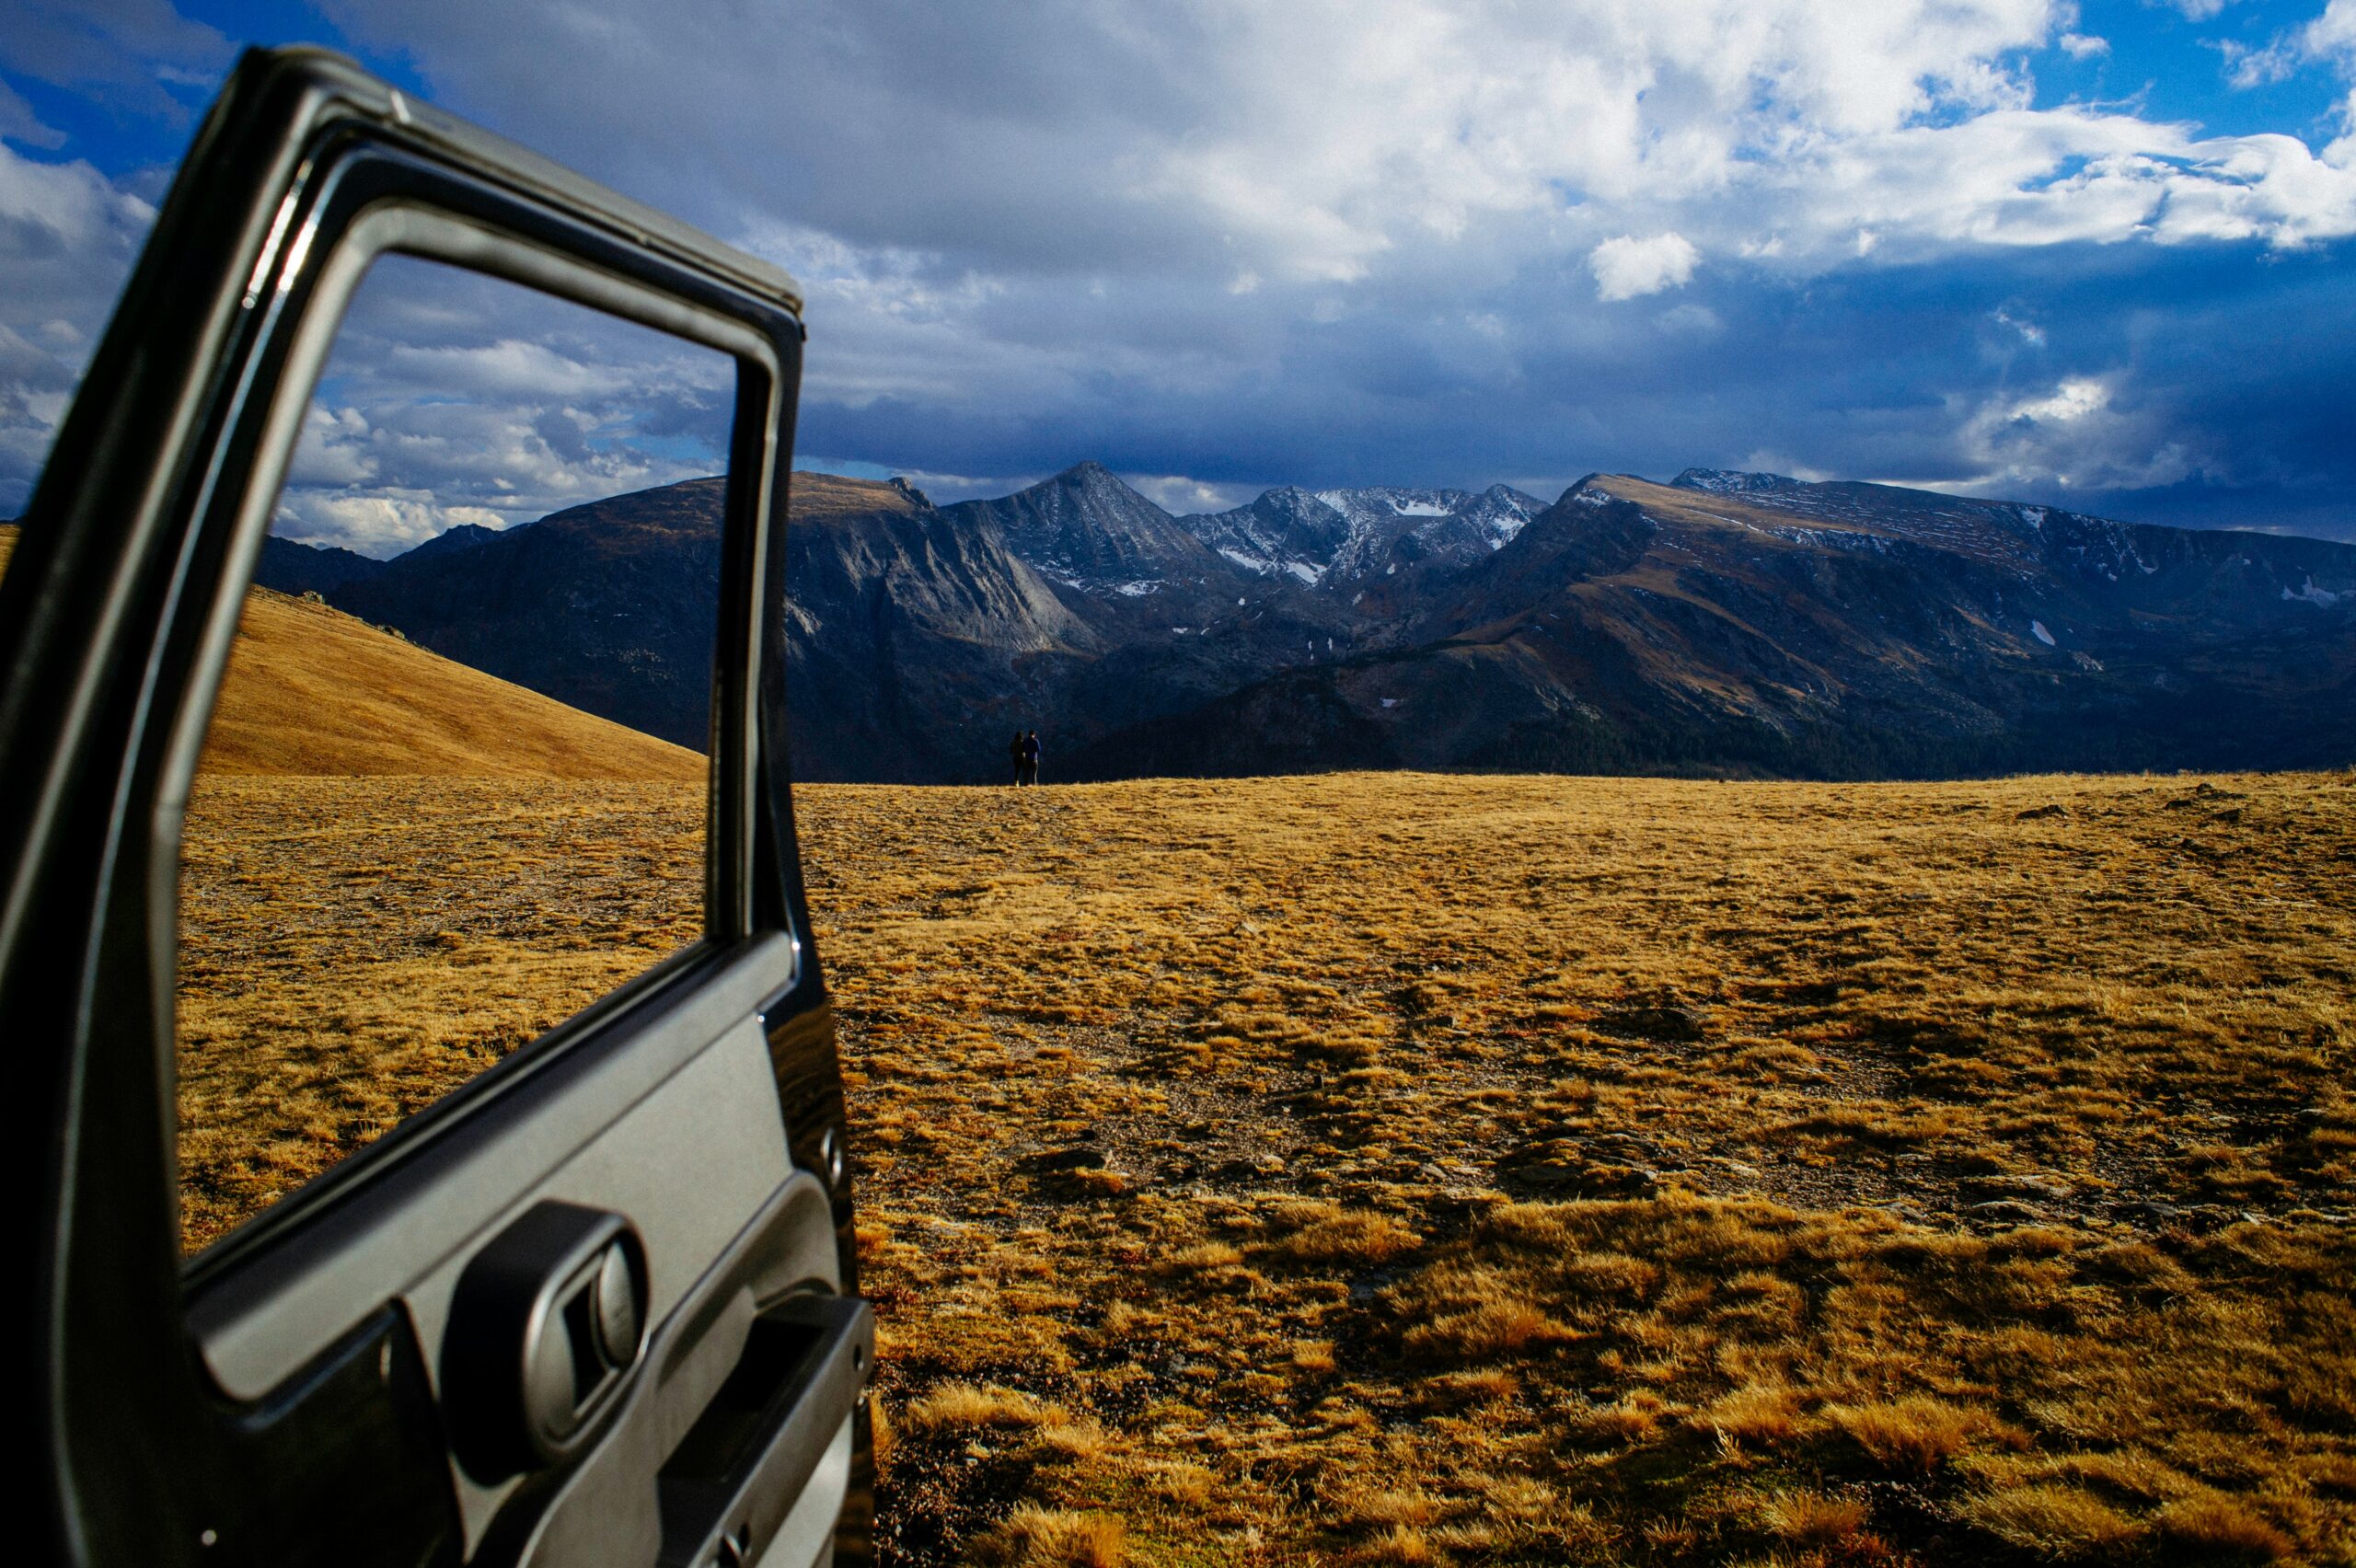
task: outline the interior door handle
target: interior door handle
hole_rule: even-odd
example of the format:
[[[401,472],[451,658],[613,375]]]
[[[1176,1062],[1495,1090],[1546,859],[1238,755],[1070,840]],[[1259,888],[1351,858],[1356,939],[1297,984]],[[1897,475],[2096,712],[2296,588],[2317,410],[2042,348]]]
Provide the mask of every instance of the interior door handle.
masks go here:
[[[648,1274],[643,1245],[630,1222],[618,1214],[551,1200],[536,1205],[476,1255],[457,1283],[443,1348],[444,1383],[456,1452],[470,1474],[484,1482],[573,1458],[594,1441],[617,1406],[643,1344]]]
[[[810,1293],[790,1296],[754,1320],[738,1365],[658,1473],[663,1568],[737,1568],[758,1562],[856,1405],[873,1362],[874,1323],[872,1309],[859,1298]]]

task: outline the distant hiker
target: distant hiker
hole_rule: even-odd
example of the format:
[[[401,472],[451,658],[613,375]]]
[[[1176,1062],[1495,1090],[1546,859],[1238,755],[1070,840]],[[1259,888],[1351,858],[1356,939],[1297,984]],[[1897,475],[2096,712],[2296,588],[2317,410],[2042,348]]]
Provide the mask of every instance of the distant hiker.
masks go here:
[[[1026,767],[1025,740],[1023,732],[1020,730],[1014,732],[1010,744],[1009,755],[1013,772],[1013,784],[1018,787],[1025,783]]]
[[[1039,760],[1041,748],[1037,732],[1034,730],[1025,734],[1021,743],[1021,774],[1022,782],[1035,787],[1039,781]]]

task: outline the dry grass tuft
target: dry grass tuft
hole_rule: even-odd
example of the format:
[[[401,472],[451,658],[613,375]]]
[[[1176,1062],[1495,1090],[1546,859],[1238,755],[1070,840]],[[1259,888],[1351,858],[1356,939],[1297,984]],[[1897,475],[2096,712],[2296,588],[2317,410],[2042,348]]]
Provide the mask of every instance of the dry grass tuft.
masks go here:
[[[1824,1413],[1865,1452],[1887,1468],[1915,1475],[1927,1475],[1970,1447],[1975,1439],[1986,1435],[2015,1444],[2023,1441],[2023,1435],[1979,1410],[1952,1404],[1928,1396],[1911,1396],[1897,1401],[1858,1405],[1829,1405]]]
[[[1383,1488],[1351,1493],[1341,1505],[1355,1523],[1369,1527],[1432,1525],[1442,1518],[1444,1511],[1437,1499],[1415,1488]]]
[[[1766,1501],[1761,1510],[1761,1521],[1771,1533],[1792,1544],[1804,1547],[1825,1548],[1840,1546],[1864,1532],[1867,1516],[1866,1505],[1854,1498],[1831,1496],[1813,1491],[1780,1492]]]
[[[1269,1255],[1283,1262],[1306,1266],[1342,1264],[1369,1265],[1385,1262],[1412,1251],[1422,1244],[1422,1238],[1392,1216],[1360,1211],[1348,1211],[1318,1218],[1271,1246]]]
[[[1023,1504],[973,1543],[968,1560],[983,1568],[1120,1568],[1126,1551],[1126,1528],[1120,1516],[1101,1513],[1044,1508]]]
[[[1419,1568],[1445,1561],[1443,1555],[1425,1530],[1410,1525],[1395,1525],[1364,1543],[1348,1556],[1351,1562],[1394,1565],[1398,1568]]]
[[[2283,1561],[2293,1555],[2294,1544],[2285,1533],[2238,1501],[2212,1492],[2170,1503],[2154,1518],[2160,1536],[2173,1553],[2196,1555],[2202,1560],[2261,1563]]]
[[[1484,1302],[1467,1310],[1452,1313],[1408,1329],[1403,1341],[1410,1353],[1436,1359],[1475,1360],[1511,1355],[1576,1338],[1576,1332],[1528,1301],[1507,1299]]]
[[[1738,1388],[1712,1404],[1701,1419],[1724,1440],[1763,1446],[1786,1445],[1800,1436],[1806,1426],[1796,1392],[1781,1382],[1763,1382]]]
[[[1327,1340],[1306,1340],[1294,1343],[1289,1355],[1290,1365],[1302,1372],[1311,1374],[1331,1373],[1337,1366],[1334,1345]]]
[[[1064,1412],[1016,1389],[961,1382],[942,1385],[906,1407],[901,1423],[912,1433],[959,1427],[1034,1428],[1062,1421]]]
[[[2015,1549],[2056,1561],[2085,1561],[2116,1554],[2142,1537],[2142,1527],[2086,1491],[2054,1484],[2038,1484],[1972,1497],[1960,1505],[1959,1516]]]

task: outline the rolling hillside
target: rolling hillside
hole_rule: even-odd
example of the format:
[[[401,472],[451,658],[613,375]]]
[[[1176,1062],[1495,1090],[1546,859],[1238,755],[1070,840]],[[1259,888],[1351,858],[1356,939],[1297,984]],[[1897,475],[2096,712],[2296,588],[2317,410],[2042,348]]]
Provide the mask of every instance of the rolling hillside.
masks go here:
[[[697,779],[705,770],[701,755],[587,713],[420,648],[327,605],[258,588],[251,590],[201,767],[207,773],[235,775],[453,776],[579,779]]]
[[[260,587],[250,591],[200,767],[213,775],[416,776],[627,780],[694,780],[704,774],[703,756],[442,657],[321,603]],[[0,572],[7,569],[18,530],[0,525]]]

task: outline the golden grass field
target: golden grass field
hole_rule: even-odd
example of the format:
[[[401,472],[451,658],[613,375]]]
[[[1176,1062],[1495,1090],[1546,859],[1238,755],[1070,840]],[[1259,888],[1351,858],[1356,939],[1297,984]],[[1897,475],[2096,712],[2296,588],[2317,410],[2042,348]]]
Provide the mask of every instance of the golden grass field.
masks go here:
[[[885,1545],[894,1562],[1835,1562],[2347,1561],[2356,1535],[2356,1253],[2347,1068],[2356,778],[2070,779],[1884,788],[1395,776],[1002,791],[814,787],[799,792],[823,958],[838,998],[852,1096],[866,1285],[884,1320]],[[695,792],[689,786],[222,779],[191,825],[191,902],[263,871],[262,905],[191,922],[267,944],[281,1024],[215,989],[246,958],[218,941],[188,967],[184,1004],[218,1046],[182,1114],[195,1231],[300,1179],[675,942],[680,928],[595,925],[600,904],[642,910],[646,877],[691,921]],[[333,816],[386,823],[341,881],[283,847]],[[476,890],[434,920],[387,928],[377,899],[388,878]],[[276,1066],[309,1065],[299,1096],[225,1075],[277,1027]],[[549,911],[575,911],[578,946],[551,945]],[[486,997],[515,1009],[507,1027],[481,1027]]]
[[[883,1317],[884,1551],[893,1563],[1888,1563],[2356,1562],[2356,1106],[2347,1081],[2356,1031],[2356,774],[1838,786],[1394,775],[1012,790],[812,787],[797,792],[820,954],[837,997],[851,1097],[866,1287]],[[700,790],[664,756],[653,778],[482,778],[440,750],[406,776],[208,775],[198,787],[185,847],[181,1158],[192,1247],[352,1149],[692,933],[699,887]]]
[[[703,791],[700,783],[403,777],[200,777],[184,834],[177,1055],[182,1246],[192,1252],[697,936],[702,914]]]
[[[806,789],[799,796],[819,930],[851,1073],[867,1286],[885,1322],[886,1539],[902,1561],[1747,1562],[2349,1561],[2356,1549],[2356,1107],[2348,1090],[2356,914],[2356,775],[1854,786],[1397,776],[1112,785],[1033,791]]]

